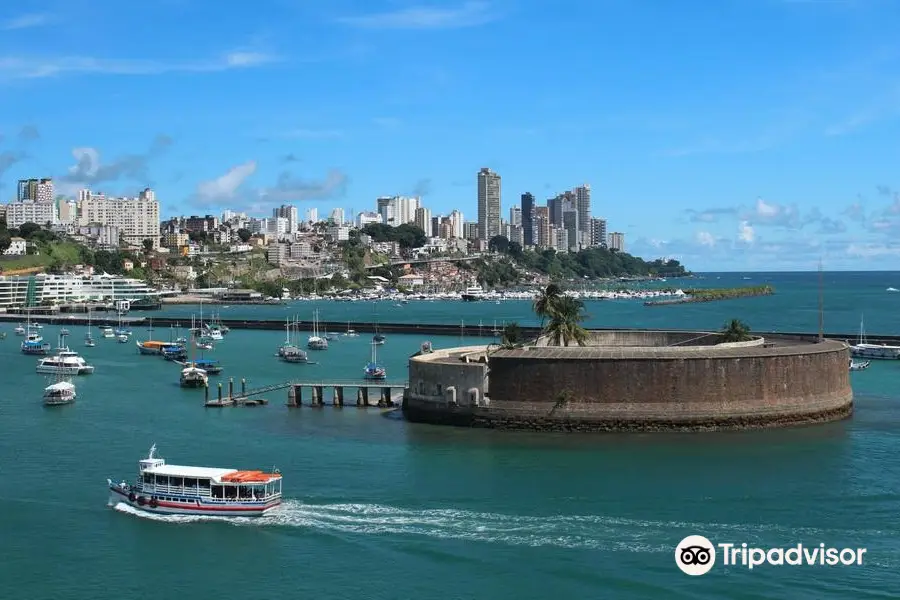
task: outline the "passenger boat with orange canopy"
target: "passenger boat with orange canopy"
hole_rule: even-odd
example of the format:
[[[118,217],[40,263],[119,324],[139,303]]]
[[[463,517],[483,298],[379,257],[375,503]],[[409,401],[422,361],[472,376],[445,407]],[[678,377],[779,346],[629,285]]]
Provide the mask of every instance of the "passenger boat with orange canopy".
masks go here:
[[[111,505],[121,502],[144,511],[163,514],[240,516],[260,516],[282,503],[282,477],[276,468],[272,473],[221,468],[168,465],[165,460],[156,456],[156,444],[151,447],[147,458],[139,461],[139,474],[134,483],[108,481]]]

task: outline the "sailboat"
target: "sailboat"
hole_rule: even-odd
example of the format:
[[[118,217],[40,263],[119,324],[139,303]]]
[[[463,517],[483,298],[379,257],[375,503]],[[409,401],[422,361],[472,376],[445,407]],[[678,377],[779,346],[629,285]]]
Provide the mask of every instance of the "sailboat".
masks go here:
[[[378,332],[378,323],[376,309],[376,307],[373,303],[374,327],[375,333],[373,337],[373,344],[378,345],[382,345],[385,343],[386,339],[384,335]]]
[[[319,316],[318,309],[314,312],[313,329],[313,335],[309,336],[308,341],[308,348],[314,350],[328,350],[328,341],[323,337],[319,335]]]
[[[355,330],[350,328],[350,323],[348,320],[347,326],[347,330],[345,334],[344,332],[344,336],[349,337],[356,337],[359,335]]]
[[[292,338],[291,330],[296,324],[291,322],[286,318],[286,338],[284,342],[278,350],[277,356],[283,361],[291,363],[305,363],[309,362],[307,353],[294,344]]]
[[[370,380],[384,380],[386,377],[386,369],[377,363],[377,348],[378,344],[373,341],[371,345],[372,346],[371,361],[365,366],[364,373],[364,378]]]
[[[87,331],[84,338],[85,346],[90,347],[95,347],[95,342],[92,335],[91,318],[91,310],[88,306],[88,318]]]
[[[883,344],[872,344],[867,342],[864,326],[863,317],[861,316],[859,339],[856,344],[850,346],[850,352],[851,356],[859,358],[876,359],[900,359],[900,346]]]
[[[45,387],[43,395],[43,403],[47,406],[55,406],[69,404],[75,401],[76,395],[76,389],[70,378],[66,376],[65,371],[61,369],[56,371],[56,378],[55,382]],[[60,339],[60,345],[64,344],[64,340]]]

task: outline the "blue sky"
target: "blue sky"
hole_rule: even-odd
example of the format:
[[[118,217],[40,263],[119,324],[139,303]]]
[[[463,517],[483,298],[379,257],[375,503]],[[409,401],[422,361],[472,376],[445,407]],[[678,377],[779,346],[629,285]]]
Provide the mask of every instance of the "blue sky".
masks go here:
[[[900,4],[890,0],[441,0],[260,0],[253,2],[166,0],[138,3],[78,0],[22,1],[0,7],[0,199],[12,199],[17,178],[54,176],[65,193],[83,186],[108,193],[133,194],[146,185],[156,188],[165,216],[242,209],[264,215],[283,202],[320,209],[371,210],[378,195],[418,193],[435,214],[458,208],[472,220],[476,212],[476,170],[487,165],[501,174],[504,215],[526,190],[543,199],[588,181],[593,187],[593,215],[607,218],[610,230],[625,231],[627,251],[644,257],[673,256],[695,270],[811,270],[821,257],[827,269],[896,269],[900,260],[900,42],[896,41]]]

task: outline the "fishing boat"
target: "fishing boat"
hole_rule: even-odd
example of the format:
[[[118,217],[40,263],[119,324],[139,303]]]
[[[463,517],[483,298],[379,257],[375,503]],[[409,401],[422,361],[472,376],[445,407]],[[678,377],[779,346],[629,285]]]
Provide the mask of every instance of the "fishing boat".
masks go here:
[[[849,371],[861,371],[866,369],[870,366],[870,361],[866,360],[867,361],[861,361],[857,362],[850,358],[849,367]]]
[[[313,334],[309,336],[307,345],[309,349],[316,350],[328,350],[328,341],[323,337],[319,335],[319,326],[318,310],[314,311],[313,330]]]
[[[364,378],[370,380],[384,380],[386,377],[386,369],[377,362],[377,344],[373,342],[371,345],[372,346],[371,359],[364,369]]]
[[[876,344],[868,343],[865,332],[863,318],[861,317],[859,338],[856,344],[850,345],[850,355],[857,358],[874,359],[900,359],[900,346],[883,344]]]
[[[187,352],[186,347],[180,344],[168,344],[161,347],[160,352],[164,359],[174,361],[185,360],[187,357]]]
[[[123,503],[143,511],[164,514],[236,516],[260,516],[280,505],[282,501],[282,477],[277,468],[270,472],[174,465],[167,465],[165,460],[156,456],[156,447],[154,443],[146,459],[140,460],[137,477],[133,483],[107,481],[111,506]]]
[[[66,335],[61,331],[59,337],[59,345],[55,355],[40,359],[37,364],[36,368],[36,372],[42,374],[71,375],[85,375],[94,373],[94,367],[90,365],[76,352],[70,350],[65,344]]]
[[[76,388],[70,381],[61,380],[46,387],[43,396],[43,403],[48,406],[53,406],[69,404],[75,401],[76,395]]]

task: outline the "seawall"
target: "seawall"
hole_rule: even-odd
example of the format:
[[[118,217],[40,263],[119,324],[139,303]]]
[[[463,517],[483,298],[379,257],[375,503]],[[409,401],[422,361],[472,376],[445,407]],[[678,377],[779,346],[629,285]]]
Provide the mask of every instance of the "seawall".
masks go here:
[[[493,325],[465,325],[406,323],[377,323],[377,330],[383,333],[416,334],[427,336],[457,336],[490,338],[499,337],[499,332],[495,335]],[[283,330],[285,326],[284,320],[265,320],[227,319],[220,322],[232,329]],[[169,317],[142,317],[127,316],[123,320],[131,326],[148,325],[151,320],[154,327],[189,326],[190,317],[173,318]],[[68,315],[44,316],[32,315],[31,320],[35,322],[76,326],[87,325],[87,317]],[[792,338],[798,341],[814,341],[819,334],[814,332],[754,332],[754,334],[766,337],[778,336],[782,338]],[[900,344],[900,335],[887,335],[867,333],[867,340],[871,343]],[[320,328],[333,332],[344,332],[347,328],[347,322],[320,321]],[[687,334],[692,330],[675,330],[632,328],[592,328],[592,331],[659,331],[682,331]],[[373,333],[376,326],[373,322],[359,322],[351,322],[351,327],[361,333]],[[859,332],[851,333],[825,333],[824,338],[838,340],[857,340]],[[118,324],[118,319],[114,316],[102,316],[94,314],[91,320],[93,324]],[[540,334],[540,328],[535,326],[519,326],[524,337],[534,337]],[[24,315],[0,314],[0,322],[24,322]],[[311,324],[312,320],[299,322],[303,324]]]

